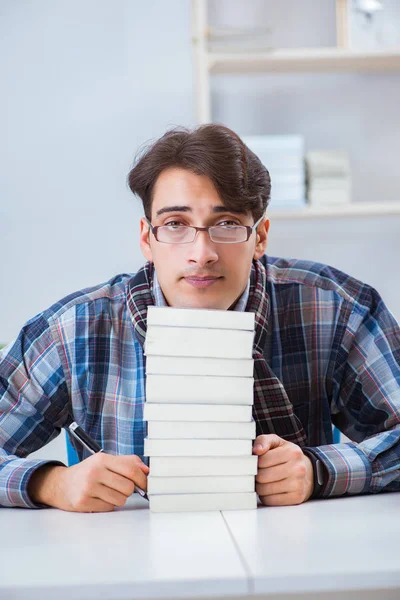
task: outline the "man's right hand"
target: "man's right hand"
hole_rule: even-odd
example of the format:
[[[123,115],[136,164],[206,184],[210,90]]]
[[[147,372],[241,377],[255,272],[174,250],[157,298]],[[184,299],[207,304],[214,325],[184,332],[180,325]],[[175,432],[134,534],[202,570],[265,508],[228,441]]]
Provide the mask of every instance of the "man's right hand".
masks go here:
[[[28,486],[28,494],[33,502],[58,508],[66,511],[79,512],[107,512],[124,505],[127,499],[134,491],[135,485],[147,491],[147,476],[150,470],[137,455],[121,455],[115,456],[101,452],[93,455],[76,465],[69,467],[54,465],[45,465],[33,473]]]

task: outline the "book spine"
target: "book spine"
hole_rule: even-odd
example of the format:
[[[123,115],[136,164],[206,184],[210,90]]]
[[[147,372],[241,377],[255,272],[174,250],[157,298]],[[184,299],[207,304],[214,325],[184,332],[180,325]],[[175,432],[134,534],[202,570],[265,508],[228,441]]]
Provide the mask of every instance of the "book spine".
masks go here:
[[[172,440],[157,440],[146,437],[144,441],[144,455],[149,457],[158,456],[220,456],[242,456],[251,455],[252,451],[252,440],[198,440],[188,439],[182,440],[178,439]]]
[[[188,421],[203,422],[207,421],[218,422],[250,422],[252,419],[252,407],[249,405],[222,405],[200,404],[170,404],[144,403],[143,417],[145,421]]]

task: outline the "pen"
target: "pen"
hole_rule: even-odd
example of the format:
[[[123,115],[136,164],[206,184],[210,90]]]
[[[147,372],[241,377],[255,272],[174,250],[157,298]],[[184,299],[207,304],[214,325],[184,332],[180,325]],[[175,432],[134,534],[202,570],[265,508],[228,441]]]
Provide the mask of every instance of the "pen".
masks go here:
[[[84,447],[92,454],[103,452],[103,449],[75,422],[73,422],[68,425],[68,429],[72,436]],[[148,500],[148,496],[146,492],[135,484],[135,489],[133,490],[145,499]]]

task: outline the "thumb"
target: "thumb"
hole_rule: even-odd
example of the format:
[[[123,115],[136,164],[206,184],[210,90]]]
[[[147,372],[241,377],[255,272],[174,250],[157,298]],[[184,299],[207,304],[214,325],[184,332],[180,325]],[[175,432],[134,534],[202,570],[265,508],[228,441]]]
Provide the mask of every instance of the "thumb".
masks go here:
[[[286,440],[284,440],[275,434],[265,434],[257,437],[254,442],[253,447],[253,454],[262,455],[274,448],[276,448],[284,444]]]
[[[143,473],[148,474],[150,470],[148,466],[142,461],[138,464],[139,469],[142,470]]]

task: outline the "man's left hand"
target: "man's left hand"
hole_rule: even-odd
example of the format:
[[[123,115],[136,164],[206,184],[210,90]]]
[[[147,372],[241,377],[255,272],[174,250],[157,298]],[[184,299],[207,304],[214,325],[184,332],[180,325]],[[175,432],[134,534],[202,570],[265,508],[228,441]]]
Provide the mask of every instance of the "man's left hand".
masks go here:
[[[299,446],[285,440],[274,434],[258,436],[254,442],[253,449],[253,454],[258,455],[258,467],[256,479],[256,490],[262,503],[269,506],[297,505],[307,501],[313,492],[313,468],[311,460],[304,454]]]

